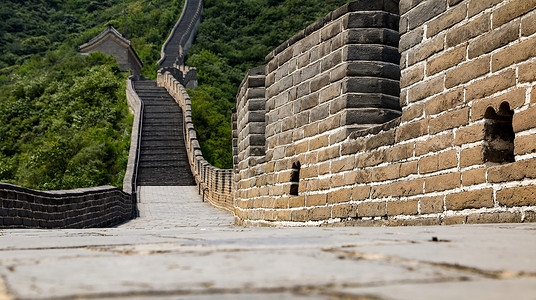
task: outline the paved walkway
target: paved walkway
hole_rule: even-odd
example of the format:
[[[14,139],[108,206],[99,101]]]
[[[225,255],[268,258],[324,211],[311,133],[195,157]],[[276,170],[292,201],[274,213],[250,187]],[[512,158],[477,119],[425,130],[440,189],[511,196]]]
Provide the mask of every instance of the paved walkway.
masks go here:
[[[449,226],[438,227],[342,228],[333,227],[311,228],[245,228],[231,226],[232,216],[201,202],[193,187],[141,187],[141,218],[115,228],[79,230],[0,230],[0,298],[35,299],[259,299],[536,299],[536,224]]]

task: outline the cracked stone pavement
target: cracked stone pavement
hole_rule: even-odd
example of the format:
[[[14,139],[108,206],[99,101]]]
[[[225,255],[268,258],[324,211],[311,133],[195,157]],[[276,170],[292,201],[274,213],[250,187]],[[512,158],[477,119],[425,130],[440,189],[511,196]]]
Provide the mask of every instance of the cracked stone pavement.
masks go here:
[[[536,224],[503,224],[425,227],[394,227],[374,228],[352,227],[262,228],[248,228],[232,226],[232,216],[201,201],[194,187],[141,187],[140,218],[114,228],[75,230],[0,230],[0,299],[275,299],[536,299]]]

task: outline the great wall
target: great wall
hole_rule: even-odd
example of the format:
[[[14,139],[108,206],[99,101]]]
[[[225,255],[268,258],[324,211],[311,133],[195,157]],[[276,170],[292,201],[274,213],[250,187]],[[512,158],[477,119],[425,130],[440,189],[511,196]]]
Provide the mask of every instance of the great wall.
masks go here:
[[[466,223],[507,223],[536,222],[536,0],[400,0],[353,1],[330,13],[285,42],[266,57],[266,65],[250,70],[240,86],[233,122],[234,170],[224,170],[213,167],[203,158],[192,122],[190,99],[184,87],[195,88],[195,70],[184,65],[184,56],[201,21],[202,1],[187,0],[181,18],[164,45],[157,85],[164,88],[180,108],[172,113],[182,117],[170,134],[154,143],[165,148],[185,147],[185,153],[172,152],[182,161],[145,162],[147,168],[179,167],[167,174],[171,184],[184,176],[192,176],[204,200],[234,214],[236,224],[252,226],[281,226],[337,224],[346,225],[443,225]],[[4,184],[0,185],[0,228],[56,228],[108,226],[126,221],[136,215],[138,167],[144,165],[144,136],[146,96],[161,93],[155,85],[145,96],[140,91],[146,83],[130,80],[127,84],[127,101],[135,115],[130,156],[123,192],[109,186],[80,191],[38,192]],[[163,103],[157,103],[153,113],[167,113]]]

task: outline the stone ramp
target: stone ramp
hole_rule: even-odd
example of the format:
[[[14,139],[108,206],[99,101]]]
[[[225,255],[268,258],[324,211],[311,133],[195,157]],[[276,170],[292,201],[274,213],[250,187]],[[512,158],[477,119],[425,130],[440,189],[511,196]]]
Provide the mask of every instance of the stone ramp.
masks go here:
[[[233,221],[233,216],[227,212],[212,206],[209,203],[203,202],[201,197],[198,193],[196,186],[141,186],[137,189],[139,198],[138,207],[140,217],[122,225],[121,228],[145,229],[166,229],[182,227],[215,227],[232,225]]]
[[[161,87],[157,87],[155,81],[146,80],[134,81],[134,87],[138,96],[144,101],[144,109],[141,144],[137,183],[141,186],[147,185],[152,186],[191,186],[196,184],[190,169],[184,140],[183,127],[183,117],[182,110],[165,89]]]

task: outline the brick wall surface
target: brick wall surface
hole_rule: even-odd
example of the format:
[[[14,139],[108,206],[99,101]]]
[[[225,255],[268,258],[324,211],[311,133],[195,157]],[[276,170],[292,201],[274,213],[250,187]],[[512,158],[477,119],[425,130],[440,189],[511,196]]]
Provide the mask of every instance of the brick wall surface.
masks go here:
[[[117,188],[108,186],[74,190],[45,192],[32,190],[7,184],[0,183],[0,228],[75,228],[108,227],[127,221],[135,215],[135,204],[132,200],[131,195],[123,192]]]
[[[352,2],[329,14],[274,50],[267,58],[265,70],[265,156],[260,150],[253,155],[247,152],[263,140],[247,130],[248,124],[261,124],[246,104],[247,92],[262,91],[261,87],[251,88],[242,86],[237,98],[236,123],[235,215],[238,222],[251,225],[316,224],[341,221],[358,225],[417,225],[502,222],[525,222],[536,210],[536,93],[536,0],[430,0],[420,1],[402,0],[398,1],[360,1]],[[292,190],[295,165],[300,164],[297,196]]]

